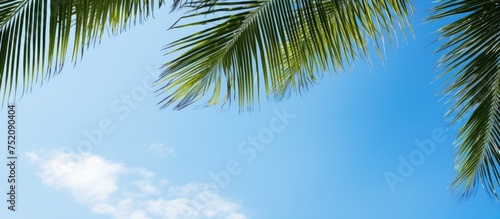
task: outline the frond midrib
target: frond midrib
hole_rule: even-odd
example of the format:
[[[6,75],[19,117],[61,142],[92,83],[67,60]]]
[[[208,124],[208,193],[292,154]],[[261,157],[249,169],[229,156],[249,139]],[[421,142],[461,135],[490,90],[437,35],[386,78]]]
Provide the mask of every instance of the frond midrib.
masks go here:
[[[242,24],[234,34],[234,37],[229,41],[225,47],[219,54],[218,58],[213,62],[214,64],[208,72],[211,72],[219,67],[226,56],[231,49],[234,48],[235,43],[238,41],[242,34],[254,20],[258,15],[272,0],[267,0],[259,7],[255,10],[249,13],[251,14],[248,15],[254,15],[252,16],[248,16],[242,23]]]
[[[466,187],[462,187],[463,191],[464,191],[461,196],[463,198],[469,197],[470,194],[474,192],[474,181],[479,179],[480,182],[483,189],[489,188],[488,193],[492,194],[497,200],[496,190],[492,183],[487,181],[491,179],[490,177],[485,178],[481,172],[485,172],[490,176],[489,170],[490,165],[494,165],[496,164],[489,161],[491,158],[491,153],[499,153],[496,151],[491,151],[495,149],[491,142],[495,140],[495,134],[494,132],[496,128],[494,122],[497,109],[500,105],[500,101],[499,97],[500,93],[500,72],[496,72],[495,79],[491,86],[490,93],[492,100],[488,111],[487,122],[487,129],[486,127],[484,136],[479,142],[470,144],[470,151],[473,147],[478,145],[482,146],[480,156],[471,173],[467,174],[463,168],[467,161],[461,158],[461,170],[455,180],[453,181],[452,186],[454,190],[459,189],[464,182]],[[469,129],[467,135],[463,138],[468,138],[470,131]],[[470,155],[465,158],[470,159]]]

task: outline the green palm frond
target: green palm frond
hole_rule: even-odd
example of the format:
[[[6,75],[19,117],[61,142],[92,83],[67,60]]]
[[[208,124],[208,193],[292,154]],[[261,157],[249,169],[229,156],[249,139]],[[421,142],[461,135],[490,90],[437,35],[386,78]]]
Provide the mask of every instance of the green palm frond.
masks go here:
[[[203,30],[192,34],[171,43],[167,47],[169,53],[184,52],[180,56],[165,64],[165,70],[158,82],[163,87],[158,91],[169,94],[160,103],[163,108],[175,104],[174,109],[181,109],[207,96],[206,105],[214,105],[219,102],[228,103],[237,100],[240,109],[251,109],[254,104],[259,102],[263,89],[268,97],[278,100],[288,96],[292,91],[299,93],[315,83],[325,70],[341,70],[346,65],[352,64],[356,58],[368,58],[370,43],[380,52],[380,44],[385,38],[390,40],[396,30],[407,27],[407,16],[413,10],[409,0],[249,0],[217,1],[203,0],[188,2],[184,7],[193,9],[172,28],[184,28],[194,26],[205,26]]]
[[[124,30],[131,25],[144,20],[152,14],[155,8],[163,5],[163,0],[33,0],[0,0],[0,90],[3,94],[2,100],[16,99],[15,95],[17,91],[28,92],[34,84],[41,83],[60,71],[68,54],[70,54],[73,61],[77,60],[89,46],[99,42],[106,31],[116,34]]]
[[[208,3],[218,1],[216,0],[173,0],[173,3],[171,7],[172,11],[177,10],[175,9],[180,9],[187,6],[192,7],[190,8],[197,6],[195,7],[199,7],[203,5]]]
[[[454,191],[458,191],[462,198],[467,198],[474,194],[479,184],[485,192],[493,197],[498,198],[497,191],[500,181],[499,163],[500,159],[500,0],[484,0],[480,1],[460,0],[448,0],[442,2],[434,8],[435,14],[430,19],[440,19],[455,16],[459,17],[455,20],[438,31],[444,39],[449,39],[438,51],[446,51],[441,60],[445,71],[444,75],[451,75],[445,93],[456,101],[449,112],[456,114],[455,121],[464,118],[468,119],[459,131],[456,167],[459,173],[451,186]]]

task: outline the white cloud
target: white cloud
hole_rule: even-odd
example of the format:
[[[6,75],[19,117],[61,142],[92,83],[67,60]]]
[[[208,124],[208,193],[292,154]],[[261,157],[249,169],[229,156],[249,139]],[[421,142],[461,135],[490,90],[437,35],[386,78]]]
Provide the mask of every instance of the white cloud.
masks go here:
[[[228,219],[247,219],[245,215],[241,213],[241,205],[226,199],[217,193],[211,190],[207,184],[198,184],[192,183],[180,186],[170,186],[167,179],[162,179],[155,183],[153,180],[155,173],[142,168],[132,168],[120,163],[110,161],[98,155],[54,152],[42,157],[36,153],[30,152],[29,158],[41,168],[38,175],[43,183],[48,186],[61,189],[68,192],[79,202],[89,206],[91,212],[98,214],[109,215],[116,219],[217,219],[221,218]],[[168,192],[161,194],[165,188]]]
[[[116,181],[119,174],[124,171],[125,167],[121,164],[109,162],[99,156],[87,154],[81,154],[75,157],[71,154],[58,152],[50,155],[47,160],[39,162],[42,170],[38,175],[44,184],[51,186],[64,189],[68,191],[75,197],[77,201],[85,203],[94,203],[108,200],[109,196],[119,188]]]
[[[131,168],[127,170],[129,171],[128,172],[133,174],[137,174],[143,177],[148,178],[153,178],[156,174],[153,172],[143,168]]]
[[[166,219],[182,219],[187,218],[191,219],[200,218],[213,218],[236,219],[246,219],[246,216],[239,212],[241,210],[241,206],[224,198],[218,194],[212,192],[206,184],[195,184],[191,183],[183,186],[173,187],[169,190],[170,195],[177,198],[175,198],[168,200],[161,198],[151,201],[147,203],[148,211],[156,215]]]
[[[159,189],[155,186],[149,181],[145,180],[138,180],[140,181],[135,181],[134,183],[143,194],[147,194],[147,195],[151,194],[155,195],[159,195],[160,193]]]
[[[174,148],[164,145],[166,144],[161,144],[155,143],[154,144],[150,144],[146,145],[145,146],[149,152],[157,156],[163,157],[168,156],[173,156],[175,152]]]
[[[26,153],[26,155],[30,160],[32,162],[37,162],[39,160],[39,156],[35,153],[33,152],[30,152]]]

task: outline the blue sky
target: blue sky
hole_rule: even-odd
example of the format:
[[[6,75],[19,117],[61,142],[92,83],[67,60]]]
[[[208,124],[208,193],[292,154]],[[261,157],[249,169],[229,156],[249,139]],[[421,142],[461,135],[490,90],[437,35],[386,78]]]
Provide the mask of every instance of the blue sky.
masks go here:
[[[431,33],[439,27],[440,23],[423,24],[431,3],[416,2],[417,11],[413,17],[415,39],[401,40],[397,48],[388,48],[384,62],[375,59],[371,67],[360,60],[350,71],[326,77],[308,92],[279,103],[262,103],[261,108],[253,113],[239,114],[237,107],[222,111],[219,107],[200,109],[189,108],[182,111],[160,110],[156,103],[160,100],[150,89],[150,84],[159,73],[158,66],[173,56],[163,56],[162,47],[178,37],[182,31],[165,31],[180,14],[168,14],[165,8],[153,19],[118,36],[104,39],[101,45],[89,51],[75,67],[68,63],[62,73],[17,102],[18,141],[18,200],[16,213],[6,211],[6,203],[0,213],[0,218],[94,218],[98,219],[149,218],[217,218],[240,219],[313,218],[365,219],[370,218],[442,219],[447,218],[499,218],[500,207],[479,191],[475,197],[461,203],[448,188],[454,176],[454,145],[457,127],[448,125],[444,116],[448,106],[438,97],[441,81],[432,84],[438,74],[435,62],[439,56],[431,54],[437,46]],[[8,184],[2,179],[0,186],[6,192]],[[5,118],[1,116],[0,123],[6,124]],[[429,151],[422,149],[418,144],[423,144]],[[6,175],[6,166],[0,171]],[[1,133],[5,140],[5,128]]]

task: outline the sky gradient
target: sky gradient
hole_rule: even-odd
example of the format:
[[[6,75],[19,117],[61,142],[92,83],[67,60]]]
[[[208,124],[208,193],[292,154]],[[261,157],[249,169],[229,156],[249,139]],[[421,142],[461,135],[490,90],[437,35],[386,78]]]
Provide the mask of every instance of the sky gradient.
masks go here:
[[[325,77],[309,91],[278,103],[264,102],[252,113],[239,113],[236,105],[228,109],[217,107],[198,109],[190,107],[181,111],[159,110],[157,103],[162,99],[154,95],[151,84],[161,71],[158,66],[174,57],[163,55],[162,47],[182,34],[182,30],[166,31],[180,14],[168,14],[168,9],[159,10],[155,18],[116,37],[105,37],[102,44],[88,51],[75,67],[68,63],[61,73],[17,102],[18,141],[18,200],[16,213],[8,211],[5,203],[0,218],[145,219],[218,218],[239,219],[318,218],[360,219],[373,218],[438,219],[499,218],[500,207],[480,190],[470,201],[462,202],[448,188],[455,175],[453,143],[458,126],[449,126],[444,114],[449,106],[438,96],[443,81],[434,81],[439,72],[435,61],[440,57],[432,53],[437,48],[435,31],[442,23],[424,23],[432,3],[418,1],[412,18],[415,38],[409,35],[406,41],[400,38],[397,46],[386,48],[386,56],[382,61],[374,57],[372,66],[361,60],[345,72]],[[0,124],[6,124],[6,109],[2,109]],[[0,180],[1,191],[7,191],[7,181]],[[0,133],[1,139],[6,139],[6,126]],[[0,172],[6,176],[6,166]]]

